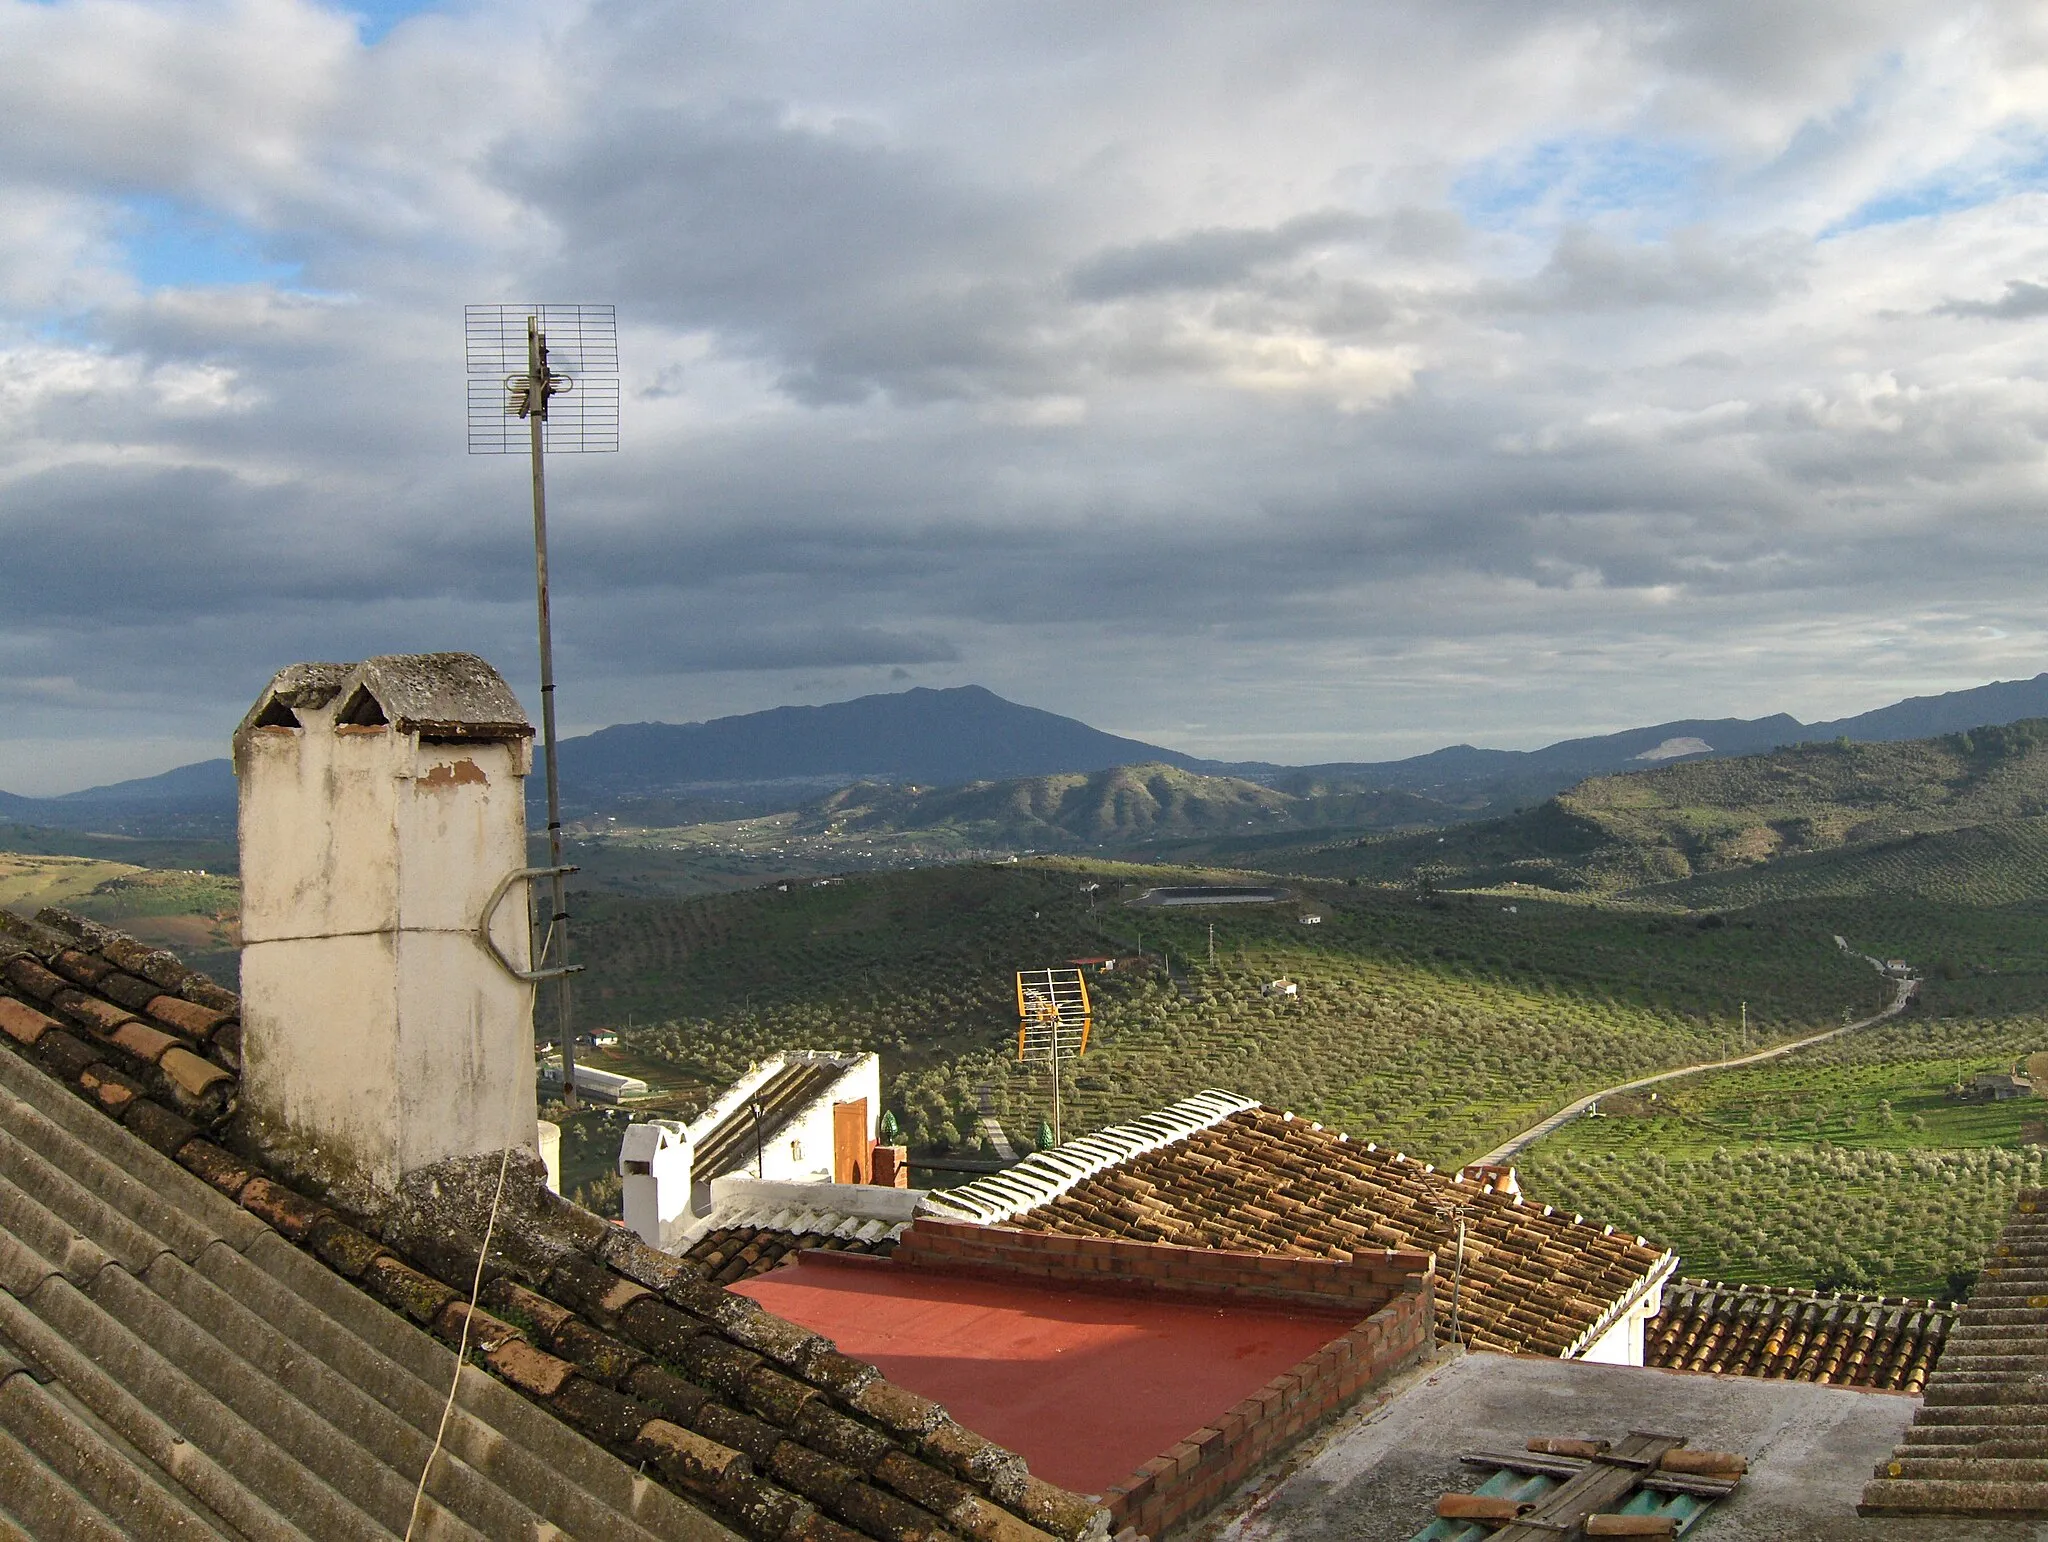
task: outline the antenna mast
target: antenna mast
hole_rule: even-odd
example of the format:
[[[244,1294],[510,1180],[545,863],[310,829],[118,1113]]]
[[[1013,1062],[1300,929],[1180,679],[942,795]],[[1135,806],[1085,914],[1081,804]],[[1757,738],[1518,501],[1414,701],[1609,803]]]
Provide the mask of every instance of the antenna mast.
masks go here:
[[[511,454],[523,447],[530,454],[543,744],[551,908],[527,978],[556,980],[564,1106],[572,1111],[578,1107],[570,975],[583,967],[570,964],[565,877],[574,869],[563,864],[544,464],[546,451],[601,452],[618,450],[619,398],[615,308],[606,305],[467,306],[465,316],[468,393],[468,447],[471,454]],[[552,366],[549,331],[555,332],[563,368]],[[525,420],[524,436],[512,426],[515,419]],[[557,411],[550,408],[557,397],[569,398]]]

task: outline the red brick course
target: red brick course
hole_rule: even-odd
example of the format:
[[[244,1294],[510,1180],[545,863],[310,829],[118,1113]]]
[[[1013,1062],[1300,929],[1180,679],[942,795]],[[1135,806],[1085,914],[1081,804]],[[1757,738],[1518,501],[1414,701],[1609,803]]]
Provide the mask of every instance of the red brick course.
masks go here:
[[[1105,1495],[1115,1531],[1130,1527],[1143,1536],[1157,1538],[1214,1507],[1233,1489],[1303,1435],[1315,1429],[1388,1376],[1425,1355],[1434,1339],[1431,1278],[1420,1274],[1411,1287],[1293,1369],[1277,1377],[1214,1421],[1148,1462]]]
[[[1434,1255],[1422,1250],[1359,1252],[1346,1259],[1267,1253],[1235,1252],[1115,1239],[1052,1234],[922,1217],[900,1236],[892,1259],[896,1264],[969,1273],[1263,1300],[1341,1310],[1375,1311],[1434,1271]]]

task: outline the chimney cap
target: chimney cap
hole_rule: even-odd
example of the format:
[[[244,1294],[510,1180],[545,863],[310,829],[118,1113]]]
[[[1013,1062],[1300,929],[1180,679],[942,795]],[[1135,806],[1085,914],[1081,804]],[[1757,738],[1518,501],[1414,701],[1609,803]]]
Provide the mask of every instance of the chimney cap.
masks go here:
[[[401,732],[474,739],[531,738],[534,729],[506,681],[485,659],[470,653],[452,652],[409,655],[382,655],[353,664],[311,662],[289,665],[277,673],[237,728],[238,741],[275,710],[321,709],[341,696],[361,691],[374,701],[383,719]]]

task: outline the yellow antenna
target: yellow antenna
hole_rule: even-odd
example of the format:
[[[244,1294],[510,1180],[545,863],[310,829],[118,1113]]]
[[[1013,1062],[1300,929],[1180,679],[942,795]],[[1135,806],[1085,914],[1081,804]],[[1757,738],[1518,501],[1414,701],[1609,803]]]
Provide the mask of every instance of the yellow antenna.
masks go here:
[[[1019,971],[1015,977],[1019,1020],[1018,1055],[1020,1063],[1044,1062],[1050,1070],[1053,1088],[1053,1127],[1055,1144],[1061,1140],[1061,1062],[1085,1054],[1092,1024],[1092,1008],[1081,969],[1067,968]]]

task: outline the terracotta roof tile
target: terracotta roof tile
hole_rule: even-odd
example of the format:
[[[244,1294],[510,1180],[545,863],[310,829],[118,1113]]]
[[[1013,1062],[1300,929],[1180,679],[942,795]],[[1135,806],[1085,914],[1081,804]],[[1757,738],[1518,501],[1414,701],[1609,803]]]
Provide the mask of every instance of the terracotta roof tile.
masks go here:
[[[1646,1328],[1646,1364],[1659,1367],[1912,1392],[1921,1391],[1957,1309],[1910,1298],[1843,1295],[1776,1287],[1684,1280],[1666,1290],[1662,1311]]]
[[[374,1315],[386,1308],[453,1345],[464,1332],[491,1372],[558,1421],[656,1473],[726,1524],[765,1542],[915,1542],[964,1535],[982,1542],[1078,1541],[1102,1535],[1107,1515],[1095,1502],[1032,1479],[1019,1458],[956,1426],[939,1406],[896,1386],[815,1334],[720,1288],[699,1261],[668,1256],[557,1201],[562,1233],[534,1262],[492,1252],[486,1309],[469,1310],[465,1292],[478,1264],[473,1245],[451,1236],[397,1246],[233,1150],[239,1043],[237,999],[170,959],[62,912],[46,912],[32,926],[0,914],[0,1044],[89,1101],[111,1140],[134,1135],[201,1181],[189,1190],[275,1241],[267,1227],[305,1249],[319,1276]],[[144,1270],[157,1253],[132,1224],[107,1211],[103,1225],[116,1257]],[[807,1236],[798,1242],[886,1251],[889,1238]],[[204,1234],[171,1228],[194,1259],[205,1253]],[[591,1526],[591,1533],[644,1537],[630,1521]],[[157,1028],[133,1016],[141,979],[158,988],[140,1004]],[[126,1001],[87,992],[80,980],[112,983]],[[84,1247],[61,1222],[49,1246]],[[431,1394],[421,1406],[429,1429],[439,1404]]]
[[[1512,1198],[1304,1120],[1253,1106],[1198,1120],[1179,1137],[1127,1157],[1114,1154],[1121,1130],[1100,1132],[1112,1155],[1050,1200],[1008,1215],[1004,1223],[1022,1229],[1252,1251],[1347,1257],[1352,1249],[1421,1246],[1437,1253],[1440,1282],[1452,1278],[1457,1252],[1456,1206],[1467,1223],[1461,1313],[1473,1348],[1565,1355],[1581,1352],[1632,1301],[1675,1269],[1675,1254]],[[933,1211],[963,1218],[1008,1195],[979,1181],[932,1197]]]
[[[703,1234],[690,1245],[684,1255],[703,1266],[712,1280],[723,1285],[769,1271],[790,1260],[797,1253],[812,1249],[849,1252],[887,1257],[895,1251],[896,1239],[888,1236],[873,1240],[846,1238],[760,1226],[721,1227]]]

